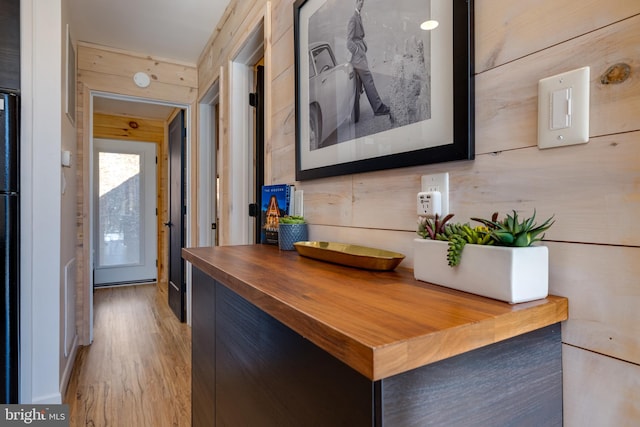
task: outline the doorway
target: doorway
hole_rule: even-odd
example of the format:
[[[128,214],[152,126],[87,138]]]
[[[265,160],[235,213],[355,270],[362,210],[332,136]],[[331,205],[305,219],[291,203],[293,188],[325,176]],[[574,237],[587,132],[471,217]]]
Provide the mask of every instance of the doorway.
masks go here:
[[[94,251],[95,255],[94,276],[94,287],[155,282],[157,278],[157,244],[156,169],[156,144],[151,142],[96,139],[94,143],[94,204],[95,222]]]
[[[133,138],[134,134],[143,133],[154,137],[148,140],[156,142],[158,161],[157,167],[158,173],[156,180],[158,186],[156,191],[158,212],[157,245],[156,257],[158,261],[156,277],[162,284],[161,288],[164,293],[168,282],[168,235],[163,224],[168,218],[167,183],[167,141],[166,137],[168,122],[178,108],[184,111],[187,131],[191,120],[191,110],[190,105],[108,93],[90,90],[89,95],[89,127],[89,141],[88,152],[93,154],[96,140],[102,138],[129,141],[129,138],[142,140],[147,138]],[[93,307],[94,270],[98,260],[94,251],[97,227],[95,199],[97,195],[95,180],[95,170],[94,155],[89,155],[89,186],[89,209],[88,216],[90,220],[87,234],[89,241],[87,248],[92,248],[87,257],[89,274],[86,293],[88,310],[87,320],[88,328],[88,343],[93,342],[93,322],[94,318]],[[186,138],[184,157],[189,168],[188,157],[191,152],[189,145],[189,132]],[[190,244],[189,234],[192,224],[186,221],[185,246]],[[186,189],[190,188],[191,183],[188,175],[185,179]],[[101,115],[109,118],[96,121],[96,117]],[[187,277],[187,289],[191,286]],[[149,133],[149,125],[154,129]],[[189,306],[187,301],[187,311]]]

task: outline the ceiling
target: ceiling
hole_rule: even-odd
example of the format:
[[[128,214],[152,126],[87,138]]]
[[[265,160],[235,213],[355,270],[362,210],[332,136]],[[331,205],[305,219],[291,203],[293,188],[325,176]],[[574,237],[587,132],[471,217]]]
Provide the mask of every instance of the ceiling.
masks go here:
[[[102,97],[94,96],[93,109],[93,113],[99,113],[115,115],[145,118],[159,120],[167,120],[174,111],[175,107],[165,105],[131,101]]]
[[[189,64],[196,65],[200,55],[231,0],[68,0],[71,35],[74,41],[82,41]],[[94,111],[140,116],[140,103],[112,100],[97,101],[98,105],[94,105]],[[165,119],[173,108],[149,104],[143,104],[150,107],[142,110],[142,117]]]

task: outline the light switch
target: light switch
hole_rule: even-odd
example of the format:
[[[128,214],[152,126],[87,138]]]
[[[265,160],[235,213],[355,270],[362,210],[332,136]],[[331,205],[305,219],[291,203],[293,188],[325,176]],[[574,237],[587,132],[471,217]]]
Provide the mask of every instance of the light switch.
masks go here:
[[[560,74],[540,80],[538,87],[538,145],[540,149],[584,143],[589,141],[589,80],[590,70],[588,66],[579,69]]]
[[[63,167],[71,167],[71,152],[67,150],[63,150],[62,153],[61,158],[61,162]]]
[[[562,88],[564,89],[557,90],[552,93],[550,106],[552,113],[550,114],[551,120],[550,129],[555,130],[567,128],[571,126],[571,88]]]

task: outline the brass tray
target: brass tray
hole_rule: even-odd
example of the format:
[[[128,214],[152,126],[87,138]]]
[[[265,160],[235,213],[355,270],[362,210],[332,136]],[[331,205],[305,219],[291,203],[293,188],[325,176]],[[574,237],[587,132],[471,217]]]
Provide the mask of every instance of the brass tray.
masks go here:
[[[391,270],[398,266],[405,257],[405,255],[385,250],[342,243],[313,241],[302,241],[294,243],[294,247],[300,255],[311,258],[357,268],[386,271]]]

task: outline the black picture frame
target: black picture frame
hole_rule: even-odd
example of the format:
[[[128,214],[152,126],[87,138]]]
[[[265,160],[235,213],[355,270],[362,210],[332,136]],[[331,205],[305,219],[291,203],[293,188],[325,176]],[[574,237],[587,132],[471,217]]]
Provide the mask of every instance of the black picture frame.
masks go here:
[[[294,5],[296,152],[296,181],[451,161],[474,159],[474,0],[396,0],[393,9],[400,9],[402,20],[383,23],[391,19],[387,0],[366,0],[360,13],[365,30],[366,52],[388,49],[382,45],[390,43],[378,34],[376,43],[375,23],[380,24],[380,33],[393,30],[393,22],[398,22],[398,28],[407,28],[407,19],[420,19],[420,4],[429,20],[434,11],[444,10],[445,21],[440,23],[440,32],[420,33],[417,37],[429,37],[426,42],[418,41],[423,50],[417,56],[422,68],[428,71],[413,80],[396,71],[407,67],[394,65],[389,75],[378,74],[379,80],[392,82],[381,93],[386,90],[391,100],[391,114],[377,116],[367,102],[366,92],[358,95],[359,80],[349,84],[349,71],[358,74],[347,57],[354,52],[346,51],[349,14],[343,19],[338,10],[344,15],[345,3],[355,13],[355,0],[297,0]],[[402,92],[393,89],[416,81],[421,81],[422,93],[428,94],[428,102],[405,97],[399,101],[401,108],[394,108],[393,101]],[[386,51],[378,63],[381,68],[411,55],[396,54],[392,61]],[[334,89],[327,89],[318,77],[330,72],[337,76],[323,79],[335,83]],[[328,95],[327,110],[328,120],[320,113],[322,101],[320,94]],[[339,98],[346,93],[351,93],[355,86],[353,105]],[[407,117],[406,110],[412,112],[414,118],[405,125],[399,118]],[[327,58],[328,71],[321,71],[322,58]],[[408,144],[408,149],[394,148],[397,141]],[[323,44],[329,45],[336,52],[329,52]],[[431,126],[438,128],[438,132],[431,132]],[[417,108],[423,116],[413,114]],[[344,23],[326,24],[338,20]],[[384,128],[376,132],[375,126]],[[365,15],[366,8],[373,10]],[[417,38],[407,36],[405,40]]]

